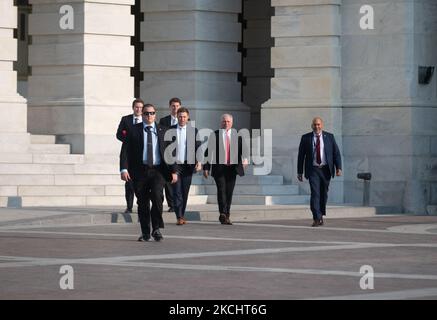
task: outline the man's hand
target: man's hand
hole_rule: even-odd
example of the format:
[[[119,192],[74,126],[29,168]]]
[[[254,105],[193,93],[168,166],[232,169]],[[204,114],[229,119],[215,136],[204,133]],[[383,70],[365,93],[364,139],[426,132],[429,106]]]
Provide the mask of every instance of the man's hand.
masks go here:
[[[172,173],[172,177],[171,184],[175,184],[177,182],[178,178],[177,174],[176,173]]]
[[[131,180],[130,176],[128,172],[123,172],[119,175],[121,176],[121,180],[126,181],[126,182]]]
[[[247,159],[243,159],[242,163],[243,167],[243,169],[246,169],[249,164],[248,160]]]
[[[206,178],[208,178],[209,175],[209,171],[208,170],[204,170],[203,172],[203,176]]]
[[[300,182],[302,182],[303,181],[302,174],[298,174],[297,177]]]
[[[197,162],[195,167],[195,171],[198,172],[202,169],[202,166],[200,162]]]
[[[337,169],[336,172],[336,176],[341,176],[342,174],[342,170],[341,169]]]

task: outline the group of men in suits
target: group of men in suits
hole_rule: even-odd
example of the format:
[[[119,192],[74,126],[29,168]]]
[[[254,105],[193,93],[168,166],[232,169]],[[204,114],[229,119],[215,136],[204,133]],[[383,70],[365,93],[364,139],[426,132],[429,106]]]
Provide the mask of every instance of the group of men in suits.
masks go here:
[[[193,173],[202,170],[202,163],[195,157],[201,142],[196,139],[198,130],[189,123],[189,110],[181,106],[181,101],[177,98],[172,98],[169,103],[171,114],[161,119],[160,123],[156,123],[156,108],[151,104],[146,104],[140,99],[135,99],[132,104],[133,114],[122,118],[116,136],[123,142],[120,154],[120,169],[121,179],[126,182],[126,190],[132,188],[137,198],[139,220],[141,227],[141,235],[138,241],[149,241],[152,236],[156,242],[164,239],[160,229],[164,228],[164,223],[162,218],[163,202],[163,190],[166,185],[170,191],[166,201],[175,213],[177,226],[186,224],[185,214]],[[219,131],[214,132],[208,141],[208,150],[211,149],[208,159],[214,159],[204,164],[204,177],[208,177],[210,171],[217,185],[218,191],[217,195],[219,202],[219,221],[223,224],[231,225],[230,212],[233,191],[237,175],[244,175],[244,167],[249,163],[242,156],[242,146],[238,147],[238,161],[231,161],[231,140],[238,138],[236,133],[232,133],[232,115],[226,114],[221,117],[221,123],[223,135],[219,136]],[[222,162],[214,160],[221,154],[225,158]],[[133,199],[128,205],[132,211]],[[142,119],[138,121],[140,108]],[[236,144],[243,144],[240,138]]]
[[[133,198],[132,190],[137,198],[138,212],[141,229],[140,241],[149,241],[152,236],[156,242],[163,239],[160,229],[165,227],[162,217],[164,195],[162,191],[165,187],[169,211],[175,211],[177,225],[186,225],[185,212],[193,173],[200,171],[202,166],[196,155],[201,142],[196,139],[198,130],[189,124],[190,117],[189,110],[181,106],[180,98],[172,98],[169,103],[170,115],[156,122],[156,108],[151,104],[146,104],[140,99],[135,99],[132,104],[133,114],[123,117],[117,131],[117,138],[123,142],[120,154],[120,169],[121,179],[125,181],[127,207],[126,212],[132,212]],[[326,215],[326,206],[330,179],[342,174],[341,156],[333,134],[323,131],[323,120],[316,116],[312,121],[312,132],[302,135],[299,147],[297,169],[299,181],[303,181],[303,174],[309,180],[311,191],[310,207],[313,217],[313,228],[324,224],[323,216]],[[243,155],[244,142],[233,128],[233,117],[229,113],[221,116],[220,129],[212,133],[208,140],[208,147],[205,155],[207,159],[203,165],[203,177],[212,176],[216,184],[220,224],[231,225],[230,210],[237,175],[242,176],[249,161]],[[170,131],[171,140],[166,135]],[[167,152],[169,147],[171,152]]]

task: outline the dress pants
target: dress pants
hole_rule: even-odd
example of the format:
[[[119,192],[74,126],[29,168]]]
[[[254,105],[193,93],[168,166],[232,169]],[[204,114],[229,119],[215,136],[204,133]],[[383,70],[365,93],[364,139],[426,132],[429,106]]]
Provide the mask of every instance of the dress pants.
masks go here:
[[[326,205],[328,197],[329,184],[331,177],[329,167],[325,166],[321,168],[313,166],[311,171],[309,175],[309,182],[311,191],[310,206],[313,216],[313,220],[320,220],[324,214],[326,216]]]
[[[134,194],[134,186],[132,180],[125,182],[125,193],[126,205],[127,209],[131,210],[131,212],[133,208]]]
[[[190,165],[185,165],[181,165],[182,170],[178,175],[178,179],[176,183],[173,184],[173,205],[175,212],[177,218],[182,218],[184,217],[187,204],[188,196],[192,180],[192,176],[193,174],[192,169]]]
[[[234,166],[227,166],[223,165],[222,174],[213,177],[215,181],[217,188],[217,198],[219,209],[219,213],[223,213],[229,216],[233,193],[236,181],[236,175]]]
[[[151,221],[153,231],[164,227],[162,216],[163,200],[164,200],[163,189],[165,182],[164,178],[158,167],[155,166],[151,168],[144,166],[144,175],[140,178],[133,180],[135,190],[135,194],[137,198],[139,220],[143,237],[149,238],[151,233],[150,226]],[[152,205],[150,210],[149,204],[151,200]]]
[[[171,182],[166,182],[165,185],[165,196],[167,204],[169,208],[174,208],[173,203],[173,190]]]

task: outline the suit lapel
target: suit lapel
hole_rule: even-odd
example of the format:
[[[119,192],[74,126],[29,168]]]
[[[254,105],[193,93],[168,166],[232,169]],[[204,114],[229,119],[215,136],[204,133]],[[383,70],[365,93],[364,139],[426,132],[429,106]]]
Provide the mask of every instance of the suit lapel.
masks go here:
[[[313,132],[312,132],[308,134],[308,138],[309,156],[310,154],[309,160],[309,164],[310,162],[312,166],[313,160]]]
[[[329,151],[330,145],[330,141],[327,134],[323,133],[324,152],[325,158],[326,160],[327,158],[327,154],[331,154],[330,153],[326,151]]]
[[[141,152],[143,152],[144,146],[144,136],[143,123],[140,123],[134,126],[138,129],[137,130],[139,137],[140,148]]]

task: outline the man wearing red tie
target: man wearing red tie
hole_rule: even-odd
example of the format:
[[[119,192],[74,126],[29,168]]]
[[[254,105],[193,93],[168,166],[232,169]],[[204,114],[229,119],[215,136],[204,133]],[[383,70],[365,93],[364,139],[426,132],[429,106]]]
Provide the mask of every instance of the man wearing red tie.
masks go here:
[[[303,180],[302,176],[305,168],[305,178],[309,180],[311,191],[310,205],[313,217],[313,222],[312,226],[316,227],[324,224],[323,217],[326,213],[326,207],[329,185],[331,177],[337,176],[341,176],[342,171],[341,155],[333,134],[323,131],[323,120],[319,117],[315,117],[312,121],[312,129],[313,131],[302,136],[299,147],[297,171],[298,173],[298,180],[302,182]]]

